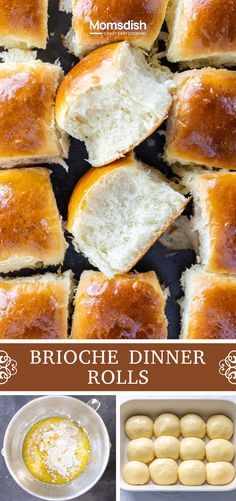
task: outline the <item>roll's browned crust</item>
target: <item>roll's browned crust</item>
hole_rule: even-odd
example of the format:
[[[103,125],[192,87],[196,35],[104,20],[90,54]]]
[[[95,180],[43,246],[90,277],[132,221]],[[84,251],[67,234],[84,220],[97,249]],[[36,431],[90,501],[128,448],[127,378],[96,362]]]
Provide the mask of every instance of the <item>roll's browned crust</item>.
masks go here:
[[[64,238],[60,217],[50,180],[50,171],[42,168],[16,169],[0,170],[0,272],[6,273],[25,268],[40,266],[57,265],[63,262],[66,246],[66,242]]]
[[[236,170],[236,117],[235,113],[236,99],[236,79],[235,72],[223,69],[205,68],[201,70],[190,70],[177,75],[175,79],[177,86],[177,94],[169,117],[168,124],[166,151],[166,158],[169,163],[196,164]]]
[[[73,319],[72,334],[72,338],[79,339],[162,339],[167,337],[167,321],[165,315],[165,300],[164,295],[157,278],[155,272],[151,272],[136,274],[117,275],[112,279],[107,279],[102,273],[93,271],[82,273],[75,300],[75,311]]]
[[[206,0],[202,1],[194,0],[170,0],[167,16],[167,22],[170,34],[168,57],[171,61],[191,61],[201,59],[209,59],[214,58],[215,62],[219,57],[219,62],[232,64],[236,54],[236,4],[235,0]]]
[[[205,264],[207,271],[218,273],[236,273],[236,172],[216,172],[196,175],[193,181],[194,189],[199,197],[199,203],[201,207],[201,216],[198,221],[200,228],[203,232],[202,237],[208,240],[204,244],[208,247],[208,257]],[[204,234],[205,227],[208,235]]]
[[[183,317],[182,319],[183,327],[182,337],[189,339],[206,339],[213,340],[218,339],[227,340],[236,338],[236,280],[235,276],[215,274],[206,272],[200,268],[196,271],[198,267],[196,267],[186,273],[185,278],[185,295]]]
[[[4,63],[0,64],[0,113],[1,117],[0,124],[0,167],[11,167],[18,164],[32,163],[42,161],[53,161],[53,159],[66,156],[62,149],[61,142],[61,135],[57,129],[55,123],[54,114],[55,96],[57,87],[63,71],[57,66],[37,60],[23,63]]]
[[[67,337],[68,311],[68,306],[70,291],[70,272],[60,276],[54,275],[35,276],[30,278],[9,279],[7,280],[0,280],[0,339],[62,339]]]
[[[0,45],[8,48],[12,47],[27,48],[35,47],[44,49],[46,46],[48,32],[47,27],[48,13],[47,15],[48,5],[48,0],[0,0]]]
[[[152,46],[157,38],[164,20],[168,0],[114,0],[109,2],[106,0],[96,0],[92,2],[85,0],[74,0],[72,3],[72,10],[73,14],[72,21],[72,25],[77,44],[80,46],[82,53],[87,53],[98,46],[125,40],[136,46],[149,50]],[[143,23],[139,30],[135,31],[130,23],[130,30],[128,27],[120,31],[109,28],[109,23],[126,23],[129,21],[136,23]],[[102,31],[95,27],[97,22],[103,23],[107,23],[107,29]],[[99,31],[99,35],[95,33]]]

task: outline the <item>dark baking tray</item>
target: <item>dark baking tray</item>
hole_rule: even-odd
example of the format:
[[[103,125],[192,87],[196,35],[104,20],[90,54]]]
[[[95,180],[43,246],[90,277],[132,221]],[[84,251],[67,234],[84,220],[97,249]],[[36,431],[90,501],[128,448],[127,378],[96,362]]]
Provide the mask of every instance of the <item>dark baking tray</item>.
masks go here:
[[[189,249],[174,252],[167,250],[157,241],[134,268],[140,272],[155,270],[162,284],[169,288],[170,294],[167,303],[166,311],[169,323],[169,338],[175,339],[179,337],[180,327],[180,315],[177,301],[182,295],[180,281],[181,273],[195,262],[196,258],[194,251]],[[59,209],[64,221],[66,220],[68,203],[73,189],[80,177],[91,167],[85,159],[87,156],[84,144],[72,138],[68,162],[69,172],[59,165],[46,165],[52,172],[52,182]],[[66,74],[78,60],[66,51],[60,38],[67,33],[71,23],[70,16],[63,12],[59,12],[59,0],[49,0],[49,32],[50,36],[46,50],[38,50],[38,57],[44,61],[54,63],[58,58]],[[171,169],[162,161],[161,157],[165,138],[156,131],[150,138],[154,141],[145,140],[136,150],[137,157],[148,164],[161,170],[168,177],[172,177]],[[62,270],[72,269],[77,281],[84,270],[93,268],[84,256],[75,252],[68,233],[66,237],[69,244]],[[42,270],[25,270],[9,275],[12,276],[23,276],[57,270],[53,267]],[[164,59],[162,63],[168,65],[173,70],[178,70],[178,65],[170,65]],[[184,214],[191,214],[191,203]],[[164,123],[161,128],[165,127]]]

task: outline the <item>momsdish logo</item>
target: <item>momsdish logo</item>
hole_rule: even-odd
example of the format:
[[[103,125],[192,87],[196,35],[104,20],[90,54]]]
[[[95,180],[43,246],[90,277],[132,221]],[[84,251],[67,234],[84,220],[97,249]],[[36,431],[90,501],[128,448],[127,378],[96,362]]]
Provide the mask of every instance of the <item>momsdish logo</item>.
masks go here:
[[[129,20],[125,22],[110,22],[98,21],[94,22],[90,21],[90,34],[93,35],[134,35],[141,34],[145,35],[147,28],[147,24],[141,20],[137,21]]]
[[[17,373],[17,362],[13,359],[11,359],[11,358],[6,351],[0,350],[0,385],[2,385],[6,384],[11,377],[16,375]]]
[[[227,356],[227,357],[219,362],[219,372],[220,374],[228,379],[229,383],[234,384],[232,385],[236,384],[236,350],[232,350]]]

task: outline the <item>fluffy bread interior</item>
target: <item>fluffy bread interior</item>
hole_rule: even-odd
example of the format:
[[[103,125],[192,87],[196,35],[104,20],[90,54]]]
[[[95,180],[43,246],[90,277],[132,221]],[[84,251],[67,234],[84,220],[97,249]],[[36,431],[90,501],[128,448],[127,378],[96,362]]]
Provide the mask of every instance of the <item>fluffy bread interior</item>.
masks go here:
[[[73,224],[70,230],[74,237],[76,247],[89,258],[90,262],[108,277],[129,271],[168,226],[184,209],[187,202],[186,198],[164,181],[157,171],[148,168],[140,163],[135,166],[120,168],[101,178],[87,193],[83,199],[74,218]]]
[[[63,128],[72,136],[85,142],[88,151],[89,161],[95,168],[109,163],[123,156],[150,135],[163,121],[167,116],[172,100],[172,93],[174,86],[171,72],[165,67],[153,67],[147,63],[143,52],[138,49],[130,48],[127,43],[122,43],[116,56],[116,70],[104,80],[100,81],[95,79],[89,89],[82,93],[78,91],[78,95],[74,92],[67,100],[68,109],[63,118]]]

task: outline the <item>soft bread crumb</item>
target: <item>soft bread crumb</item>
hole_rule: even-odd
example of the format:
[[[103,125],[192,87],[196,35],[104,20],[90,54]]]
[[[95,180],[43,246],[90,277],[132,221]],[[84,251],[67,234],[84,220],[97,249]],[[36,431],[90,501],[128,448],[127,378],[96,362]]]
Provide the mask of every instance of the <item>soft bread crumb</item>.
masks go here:
[[[130,270],[157,238],[163,233],[168,225],[184,210],[187,200],[184,196],[167,184],[155,169],[151,169],[136,161],[134,165],[120,168],[101,177],[87,192],[75,213],[72,225],[69,229],[73,235],[75,247],[87,256],[92,264],[97,267],[109,278],[116,274],[123,273]]]
[[[86,91],[81,88],[79,76],[77,84],[75,79],[73,91],[64,95],[64,102],[56,106],[57,120],[60,128],[65,130],[72,136],[85,142],[87,149],[90,163],[95,167],[107,164],[123,156],[150,135],[165,119],[172,101],[172,97],[175,87],[170,70],[153,62],[148,65],[142,51],[138,49],[130,48],[126,42],[120,44],[115,52],[111,69],[104,75],[104,68],[100,70],[101,75],[93,78],[92,70],[88,73]]]

